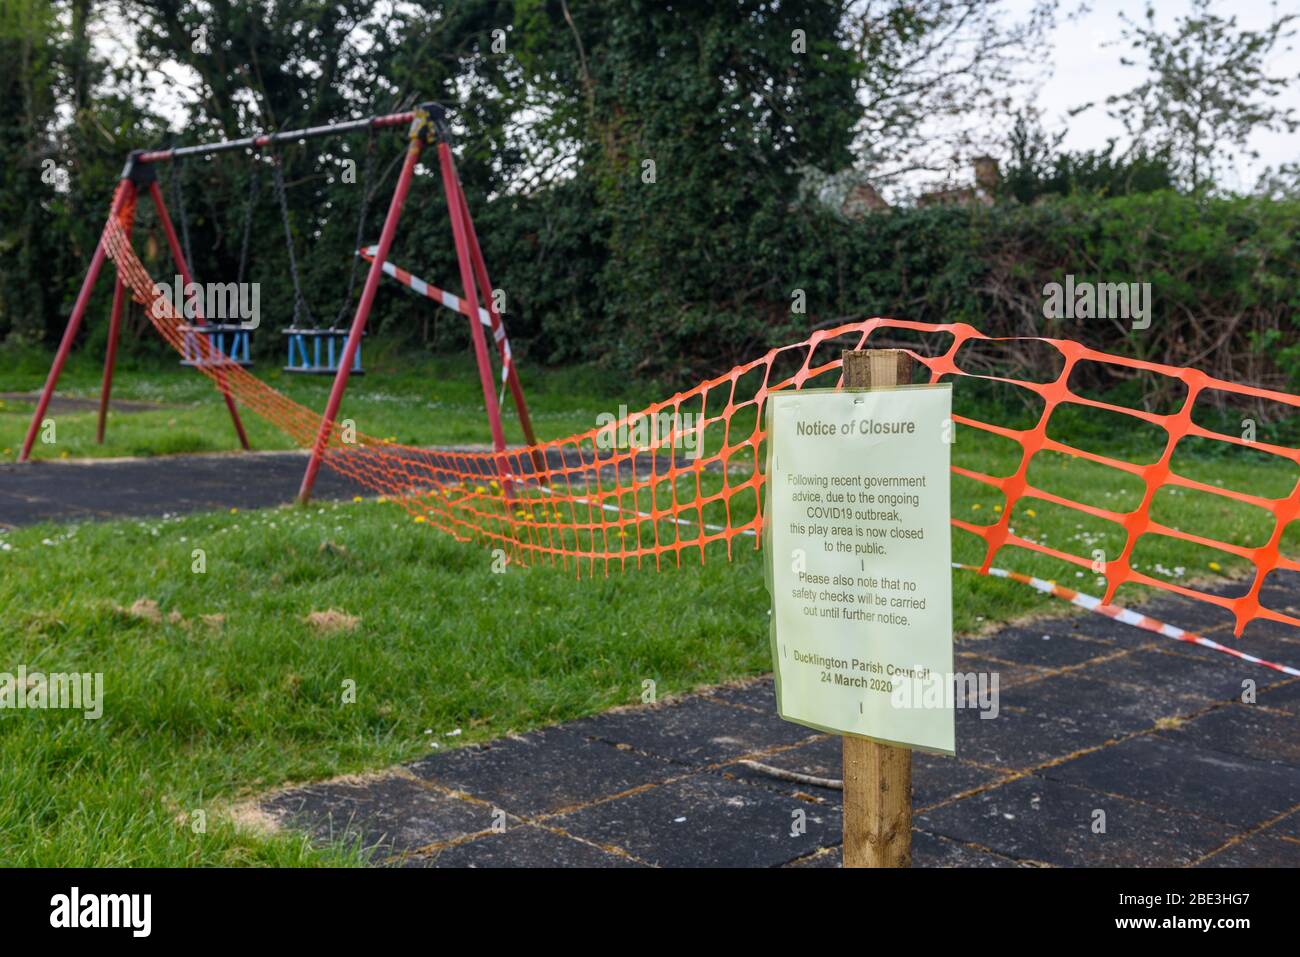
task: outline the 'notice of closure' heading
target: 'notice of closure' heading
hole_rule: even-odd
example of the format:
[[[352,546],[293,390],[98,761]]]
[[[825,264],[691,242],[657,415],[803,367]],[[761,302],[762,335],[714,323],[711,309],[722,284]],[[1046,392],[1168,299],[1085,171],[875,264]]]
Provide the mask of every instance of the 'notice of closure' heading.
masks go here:
[[[915,420],[878,421],[870,418],[851,420],[841,424],[818,421],[809,422],[796,420],[797,435],[802,436],[824,437],[840,435],[844,436],[859,435],[910,435],[916,432]]]

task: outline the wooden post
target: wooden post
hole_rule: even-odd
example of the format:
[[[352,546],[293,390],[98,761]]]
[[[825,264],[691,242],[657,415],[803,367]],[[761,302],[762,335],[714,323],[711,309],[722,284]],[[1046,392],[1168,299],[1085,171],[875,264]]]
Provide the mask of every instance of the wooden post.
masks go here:
[[[842,738],[843,772],[843,835],[842,862],[844,867],[911,867],[912,786],[910,749],[890,746],[847,735]],[[858,350],[843,352],[844,388],[868,388],[887,387],[910,383],[913,358],[901,349]]]

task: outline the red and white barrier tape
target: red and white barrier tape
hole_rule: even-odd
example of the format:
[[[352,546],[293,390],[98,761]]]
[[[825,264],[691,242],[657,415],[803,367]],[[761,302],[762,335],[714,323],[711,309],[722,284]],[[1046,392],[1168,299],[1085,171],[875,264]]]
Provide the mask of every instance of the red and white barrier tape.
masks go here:
[[[460,297],[434,286],[421,278],[397,266],[389,260],[382,264],[382,271],[417,294],[430,299],[448,308],[469,316],[469,307]],[[509,375],[512,352],[502,323],[499,316],[480,306],[478,310],[480,323],[488,327],[498,347],[502,361],[502,380],[504,384]],[[379,248],[374,245],[357,250],[357,255],[367,262],[373,262]]]
[[[1135,627],[1169,638],[1206,647],[1258,665],[1300,678],[1300,669],[1267,661],[1148,616],[1104,602],[1099,598],[1038,578],[997,568],[990,568],[988,573],[992,576],[1013,580],[1030,586],[1041,592],[1066,600],[1075,605]],[[979,567],[954,562],[952,567],[979,572]]]

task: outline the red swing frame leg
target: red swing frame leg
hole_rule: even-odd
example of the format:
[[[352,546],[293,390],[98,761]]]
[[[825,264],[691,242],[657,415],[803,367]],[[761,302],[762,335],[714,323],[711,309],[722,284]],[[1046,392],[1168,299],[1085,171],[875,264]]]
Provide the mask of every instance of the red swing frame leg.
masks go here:
[[[106,420],[111,393],[117,347],[120,334],[121,320],[125,302],[125,286],[120,274],[115,278],[114,293],[107,340],[96,434],[96,443],[102,445],[105,437]],[[135,209],[133,204],[128,207],[123,224],[124,231],[129,241],[133,229]]]
[[[36,407],[18,458],[19,463],[27,461],[62,370],[83,320],[91,296],[106,257],[102,238],[97,244],[82,285]],[[126,204],[136,196],[136,187],[130,180],[124,178],[119,182],[109,213],[110,220],[118,216]]]
[[[183,253],[165,204],[159,183],[155,180],[149,184],[149,194],[155,206],[174,261],[181,274],[183,283],[188,286],[193,280],[189,265]],[[217,383],[229,411],[239,440],[244,451],[251,447],[236,405],[227,385],[225,374],[218,365],[216,376]],[[199,325],[205,324],[204,317],[199,313],[195,318]]]
[[[497,468],[506,494],[510,496],[512,487],[508,468],[504,456],[505,446],[504,435],[486,341],[479,315],[479,304],[473,265],[471,259],[467,225],[468,218],[450,148],[443,137],[437,145],[443,182],[457,253],[459,268],[470,324],[472,340],[490,425],[494,449],[497,454]],[[490,298],[491,293],[489,289],[485,294]]]
[[[473,266],[480,288],[493,323],[494,332],[502,326],[502,320],[496,309],[492,287],[462,185],[457,176],[455,182]],[[516,364],[512,361],[508,362],[507,381],[519,418],[526,444],[531,447],[534,470],[539,481],[545,484],[547,467],[544,454],[539,450],[521,384],[518,377]],[[505,340],[498,344],[502,362],[506,364]]]
[[[360,340],[363,334],[383,270],[413,178],[415,168],[421,155],[427,122],[418,118],[413,125],[410,144],[387,212],[376,255],[371,265],[338,367],[327,404],[298,493],[298,502],[305,505],[310,499],[323,454],[333,432],[335,419],[348,381]]]

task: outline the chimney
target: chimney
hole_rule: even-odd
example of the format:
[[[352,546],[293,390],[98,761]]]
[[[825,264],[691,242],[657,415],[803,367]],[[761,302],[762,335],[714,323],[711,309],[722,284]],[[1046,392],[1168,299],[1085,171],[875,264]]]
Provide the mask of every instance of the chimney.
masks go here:
[[[986,194],[991,195],[995,193],[1000,179],[1000,174],[997,160],[985,155],[974,157],[973,163],[974,175],[976,186]]]

